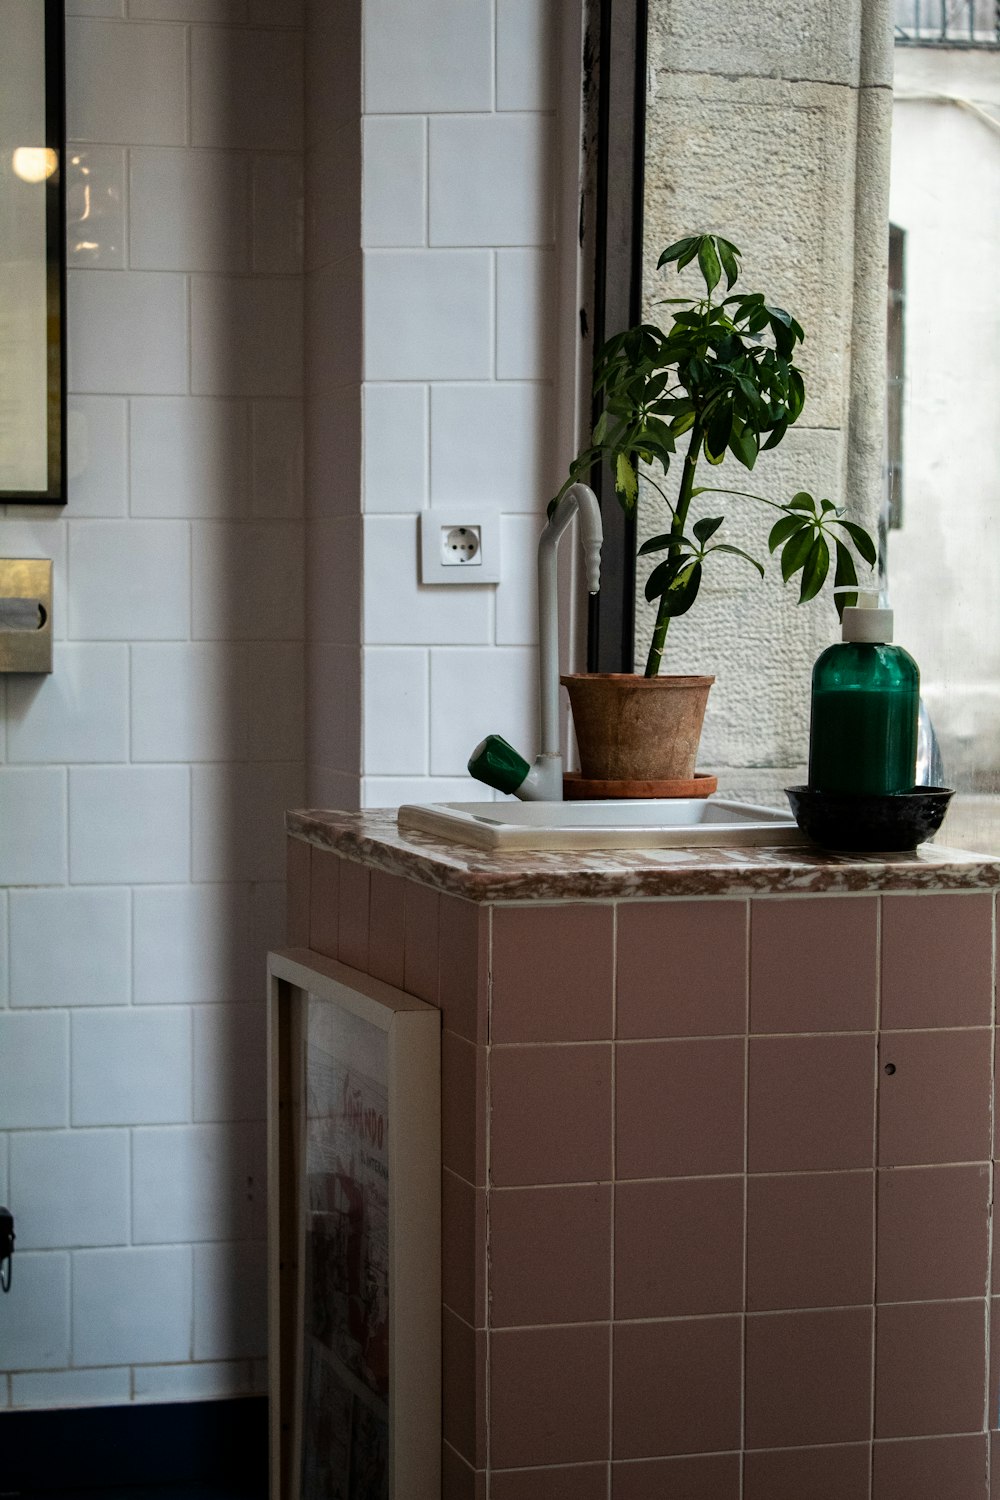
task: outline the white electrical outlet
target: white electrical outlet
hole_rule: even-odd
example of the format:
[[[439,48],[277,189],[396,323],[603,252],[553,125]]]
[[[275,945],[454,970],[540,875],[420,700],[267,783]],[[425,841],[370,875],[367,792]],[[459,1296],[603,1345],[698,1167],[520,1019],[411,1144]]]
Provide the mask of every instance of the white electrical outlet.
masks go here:
[[[499,513],[473,504],[466,507],[424,511],[420,515],[420,581],[424,584],[497,584],[500,580],[500,534]]]
[[[440,527],[441,545],[441,566],[481,567],[483,562],[481,530],[479,525]]]

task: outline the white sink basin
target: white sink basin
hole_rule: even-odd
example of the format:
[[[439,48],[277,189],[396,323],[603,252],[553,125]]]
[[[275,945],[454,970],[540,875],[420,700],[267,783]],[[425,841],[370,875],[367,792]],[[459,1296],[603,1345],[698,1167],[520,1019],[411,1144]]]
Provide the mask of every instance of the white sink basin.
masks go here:
[[[742,802],[712,797],[691,799],[603,800],[573,802],[517,802],[503,803],[463,802],[400,806],[397,816],[398,827],[426,832],[446,840],[486,850],[571,850],[802,845],[806,840],[788,814]]]

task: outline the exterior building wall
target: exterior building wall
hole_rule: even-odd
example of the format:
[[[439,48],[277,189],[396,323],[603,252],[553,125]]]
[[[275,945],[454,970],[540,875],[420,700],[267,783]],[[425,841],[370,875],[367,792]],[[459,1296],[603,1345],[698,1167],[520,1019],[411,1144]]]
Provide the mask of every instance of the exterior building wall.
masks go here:
[[[787,501],[800,488],[847,506],[852,517],[874,527],[881,493],[888,167],[892,64],[890,7],[848,0],[805,14],[675,0],[658,0],[651,6],[645,190],[646,316],[657,321],[656,299],[703,287],[695,266],[679,277],[652,272],[660,249],[688,231],[711,227],[745,251],[743,289],[760,291],[795,314],[807,334],[800,356],[807,390],[806,410],[776,452],[763,454],[752,475],[730,459],[717,470],[702,466],[701,484],[728,485]],[[663,671],[715,673],[702,745],[703,768],[719,774],[723,788],[783,801],[781,787],[801,778],[808,733],[809,675],[816,654],[836,636],[836,618],[829,596],[799,610],[773,566],[763,585],[747,565],[730,558],[707,571],[695,611],[671,624]],[[751,501],[711,496],[704,514],[727,513],[730,538],[765,561],[769,513]],[[640,534],[655,535],[670,523],[663,503],[647,486],[640,507]],[[642,669],[655,614],[643,601],[638,612],[635,659]],[[654,559],[640,564],[639,594]]]
[[[1000,289],[992,272],[1000,237],[1000,53],[900,48],[896,58],[891,200],[891,220],[905,231],[905,336],[902,529],[888,533],[888,571],[897,637],[915,656],[921,668],[923,693],[940,741],[947,784],[966,792],[994,793],[1000,785],[1000,648],[996,627],[996,601],[1000,587],[1000,442],[996,419],[1000,393]],[[990,813],[989,848],[996,845],[995,815]],[[968,813],[983,822],[974,802]]]
[[[264,953],[280,939],[284,922],[283,810],[304,797],[301,420],[302,12],[293,0],[130,0],[76,0],[67,9],[70,481],[66,510],[8,506],[0,521],[0,554],[54,558],[55,670],[49,678],[4,678],[0,693],[0,1199],[15,1210],[18,1241],[12,1293],[0,1299],[0,1406],[93,1405],[113,1401],[190,1399],[264,1388]]]

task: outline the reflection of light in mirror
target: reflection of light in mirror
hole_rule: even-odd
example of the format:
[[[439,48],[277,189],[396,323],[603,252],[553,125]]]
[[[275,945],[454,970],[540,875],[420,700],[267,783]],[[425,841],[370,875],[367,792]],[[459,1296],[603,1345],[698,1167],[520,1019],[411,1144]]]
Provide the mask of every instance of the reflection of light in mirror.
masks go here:
[[[43,182],[55,172],[58,165],[57,153],[53,149],[42,147],[22,147],[15,148],[12,158],[13,173],[25,182],[34,184]]]
[[[78,240],[73,247],[75,252],[88,251],[97,251],[100,247],[98,243],[93,241]]]

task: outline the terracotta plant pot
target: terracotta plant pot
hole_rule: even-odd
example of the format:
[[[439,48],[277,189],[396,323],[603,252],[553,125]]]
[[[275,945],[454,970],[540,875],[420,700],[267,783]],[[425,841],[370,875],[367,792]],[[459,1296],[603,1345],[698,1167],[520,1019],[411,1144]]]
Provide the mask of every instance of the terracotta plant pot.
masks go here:
[[[651,678],[630,674],[573,674],[560,677],[569,694],[584,778],[606,780],[685,780],[693,777],[709,690],[716,679],[712,676],[660,676]]]

